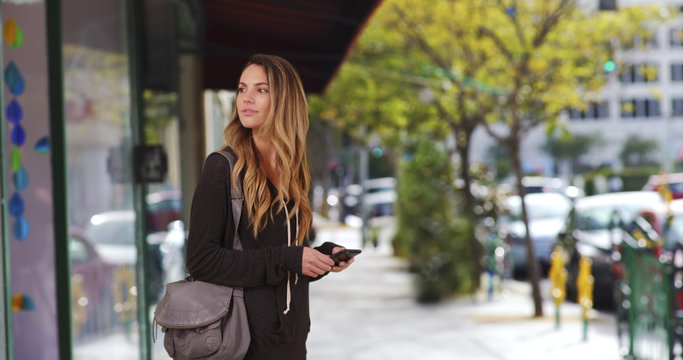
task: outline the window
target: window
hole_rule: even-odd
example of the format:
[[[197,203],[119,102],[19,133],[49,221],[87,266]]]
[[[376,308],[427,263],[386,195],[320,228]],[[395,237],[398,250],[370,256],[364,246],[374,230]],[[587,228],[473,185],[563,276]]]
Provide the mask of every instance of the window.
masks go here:
[[[630,65],[625,65],[619,76],[622,83],[650,83],[658,81],[658,66],[654,64],[632,64]]]
[[[646,99],[636,99],[635,102],[635,116],[638,117],[646,117],[647,115],[647,105],[648,103]]]
[[[615,0],[599,0],[599,10],[604,11],[612,11],[617,10],[617,1]]]
[[[683,47],[683,28],[674,28],[670,30],[670,46],[673,47]]]
[[[660,105],[658,100],[646,98],[640,98],[636,99],[629,99],[621,101],[621,114],[622,118],[635,118],[633,117],[644,118],[659,117],[661,114],[660,109]]]
[[[671,115],[680,117],[683,116],[683,98],[676,98],[672,100],[672,110]]]
[[[584,109],[569,109],[569,115],[570,119],[574,120],[597,119],[605,119],[609,118],[609,109],[608,104],[605,100],[601,102],[589,102],[588,106]]]
[[[683,63],[679,63],[677,64],[671,64],[671,81],[674,82],[679,82],[683,81]]]
[[[660,105],[658,100],[650,99],[648,99],[646,103],[647,108],[646,112],[646,116],[649,117],[657,117],[661,116]]]
[[[627,49],[655,49],[659,47],[659,44],[655,33],[652,33],[647,36],[643,37],[637,35],[633,37],[634,38],[623,45]]]

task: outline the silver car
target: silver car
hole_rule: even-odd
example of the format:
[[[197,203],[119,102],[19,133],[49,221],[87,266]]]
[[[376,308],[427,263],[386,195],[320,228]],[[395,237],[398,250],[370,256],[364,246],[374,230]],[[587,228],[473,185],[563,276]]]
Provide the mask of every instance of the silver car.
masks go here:
[[[540,269],[544,274],[549,267],[550,255],[559,233],[564,226],[564,222],[572,206],[571,200],[563,194],[552,192],[529,193],[524,198],[526,206],[529,224],[530,236],[534,250],[536,259],[541,265]],[[528,259],[525,242],[526,229],[522,220],[521,196],[515,195],[506,198],[505,213],[500,220],[501,236],[509,246],[515,277],[523,277],[526,273]]]

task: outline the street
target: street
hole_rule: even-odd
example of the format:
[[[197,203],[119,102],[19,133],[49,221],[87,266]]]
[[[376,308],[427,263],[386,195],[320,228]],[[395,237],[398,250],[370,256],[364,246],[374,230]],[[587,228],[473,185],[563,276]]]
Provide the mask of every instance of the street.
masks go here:
[[[309,359],[470,359],[474,360],[561,359],[586,359],[615,360],[620,358],[613,314],[589,311],[589,320],[585,341],[583,330],[582,309],[574,303],[563,303],[560,312],[560,327],[556,328],[554,303],[548,299],[549,287],[547,280],[541,283],[544,299],[544,317],[532,318],[533,306],[528,283],[511,280],[504,282],[494,293],[490,301],[485,291],[469,297],[450,299],[436,305],[419,305],[414,300],[411,279],[404,263],[390,254],[389,238],[381,236],[378,248],[365,247],[352,266],[344,272],[330,275],[320,281],[311,284],[311,318],[312,324],[308,345]],[[333,241],[348,247],[360,247],[360,231],[345,227],[319,229],[318,242]]]

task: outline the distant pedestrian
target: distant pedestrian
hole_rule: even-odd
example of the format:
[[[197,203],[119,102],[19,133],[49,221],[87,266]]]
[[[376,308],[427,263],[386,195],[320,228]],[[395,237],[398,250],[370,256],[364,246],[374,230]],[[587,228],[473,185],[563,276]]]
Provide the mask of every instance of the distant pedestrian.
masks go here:
[[[315,249],[308,247],[313,215],[308,197],[310,178],[306,155],[306,138],[309,125],[307,101],[299,76],[290,63],[281,57],[269,55],[254,55],[246,65],[240,77],[235,105],[231,120],[225,130],[226,149],[234,153],[237,159],[233,173],[227,177],[228,161],[219,154],[208,155],[192,201],[186,263],[189,273],[196,279],[229,286],[244,287],[244,296],[252,339],[246,359],[306,359],[306,339],[310,328],[308,282],[318,279],[330,271],[338,272],[347,268],[354,259],[335,265],[330,255],[344,248],[332,243],[325,243]],[[239,178],[243,183],[244,203],[240,223],[234,225],[229,201],[230,187]],[[223,244],[224,233],[234,233],[237,227],[244,250],[232,250],[230,244]]]
[[[622,190],[623,186],[623,182],[621,178],[622,177],[617,176],[613,176],[608,179],[609,188],[610,192],[618,192]]]

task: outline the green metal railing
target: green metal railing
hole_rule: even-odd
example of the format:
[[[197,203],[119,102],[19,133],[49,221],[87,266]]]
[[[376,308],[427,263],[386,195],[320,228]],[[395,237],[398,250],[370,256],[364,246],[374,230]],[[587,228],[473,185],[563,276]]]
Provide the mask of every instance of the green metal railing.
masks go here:
[[[669,252],[662,248],[659,237],[644,219],[639,219],[626,228],[619,246],[620,258],[618,262],[622,270],[621,276],[617,281],[617,329],[620,343],[621,353],[626,359],[682,359],[681,336],[680,314],[677,298],[681,285],[674,282],[675,267],[673,259],[678,255],[683,260],[683,246],[679,245]]]

